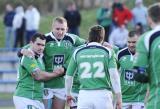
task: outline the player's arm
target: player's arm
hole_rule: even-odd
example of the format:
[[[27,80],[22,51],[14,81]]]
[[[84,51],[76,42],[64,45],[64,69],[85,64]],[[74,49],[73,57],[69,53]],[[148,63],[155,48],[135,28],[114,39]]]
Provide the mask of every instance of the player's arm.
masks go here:
[[[147,49],[147,47],[144,42],[144,38],[146,37],[142,36],[138,41],[136,45],[136,50],[135,59],[133,65],[133,69],[134,67],[133,72],[135,73],[134,78],[135,80],[139,82],[146,83],[149,81],[149,78],[146,70],[148,66],[149,61],[148,56],[149,58],[148,53],[149,53]]]
[[[120,78],[118,72],[119,71],[115,68],[110,68],[112,69],[109,69],[110,78],[114,93],[115,93],[115,95],[117,102],[117,109],[121,109],[122,105],[122,98],[121,91]]]
[[[62,68],[58,68],[53,71],[52,73],[48,72],[46,72],[40,69],[39,64],[38,66],[37,62],[35,58],[30,58],[26,56],[22,56],[21,61],[20,59],[20,64],[22,67],[26,72],[27,73],[31,75],[35,80],[48,80],[54,77],[56,77],[62,74],[64,73],[62,72],[64,72]]]
[[[110,78],[113,90],[114,91],[117,102],[117,109],[121,109],[122,105],[122,98],[121,91],[120,78],[117,68],[116,58],[114,52],[112,51],[110,52],[109,63],[109,71],[108,69],[110,76]]]
[[[70,105],[71,101],[73,98],[71,95],[71,91],[73,83],[73,76],[76,69],[76,63],[74,58],[73,57],[72,55],[70,62],[69,61],[69,65],[67,69],[65,81],[65,85],[67,100],[67,104]]]
[[[26,56],[30,57],[34,57],[34,53],[28,49],[30,46],[29,44],[23,47],[23,48],[18,51],[17,55],[18,57],[22,57],[23,55]]]
[[[135,80],[142,83],[146,83],[150,80],[149,79],[146,69],[147,69],[148,58],[148,54],[147,56],[145,52],[141,52],[139,51],[138,53],[138,50],[135,56],[136,57],[134,61],[133,67],[134,77]]]
[[[31,74],[34,79],[37,80],[44,80],[42,81],[53,79],[51,78],[57,77],[63,74],[64,70],[63,68],[58,68],[56,69],[51,73],[43,71],[38,68],[36,68]]]
[[[73,37],[75,38],[75,45],[76,47],[86,43],[86,40],[77,36]]]
[[[146,68],[142,67],[140,67],[134,66],[133,73],[134,71],[134,79],[138,82],[145,83],[149,82],[149,80],[148,76],[146,72]]]

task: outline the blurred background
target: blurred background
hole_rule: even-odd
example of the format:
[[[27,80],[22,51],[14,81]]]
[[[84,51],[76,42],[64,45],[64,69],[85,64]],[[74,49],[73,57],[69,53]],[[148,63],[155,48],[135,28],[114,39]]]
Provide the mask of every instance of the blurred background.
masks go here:
[[[111,7],[109,8],[113,8],[113,4],[112,3],[117,1],[124,5],[126,7],[132,12],[132,10],[135,6],[135,2],[137,2],[137,0],[0,0],[0,109],[14,109],[12,99],[12,95],[15,89],[16,84],[17,72],[17,66],[18,60],[17,53],[18,49],[28,43],[30,35],[33,34],[38,31],[45,34],[51,31],[52,21],[54,17],[58,16],[62,16],[67,17],[68,13],[67,13],[70,9],[70,4],[74,3],[75,7],[78,12],[80,16],[80,20],[77,24],[78,29],[78,33],[74,33],[87,40],[89,27],[95,24],[99,23],[98,20],[97,14],[99,9],[103,7],[105,3],[109,4],[109,2],[111,3]],[[160,2],[160,0],[144,0],[143,3],[144,6],[147,7],[151,4],[158,2]],[[134,27],[133,26],[132,21],[128,22],[127,23],[127,29],[129,30]],[[111,20],[113,21],[112,17]],[[33,25],[31,24],[36,23]],[[105,40],[108,41],[108,39]]]

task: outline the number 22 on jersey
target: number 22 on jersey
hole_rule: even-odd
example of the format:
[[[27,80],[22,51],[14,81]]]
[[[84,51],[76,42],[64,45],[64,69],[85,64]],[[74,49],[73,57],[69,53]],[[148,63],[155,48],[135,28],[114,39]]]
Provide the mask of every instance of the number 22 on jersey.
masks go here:
[[[80,76],[81,79],[88,78],[101,78],[105,77],[104,65],[103,62],[99,61],[93,63],[85,62],[80,63],[80,69],[84,69],[83,70]]]

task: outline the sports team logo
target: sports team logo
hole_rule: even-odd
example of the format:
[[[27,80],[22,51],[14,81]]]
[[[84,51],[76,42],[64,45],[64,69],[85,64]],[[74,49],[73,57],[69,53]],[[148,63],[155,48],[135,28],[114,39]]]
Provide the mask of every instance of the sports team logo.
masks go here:
[[[55,55],[53,61],[53,65],[62,65],[64,62],[64,55]]]
[[[73,47],[72,46],[72,45],[70,41],[64,40],[63,42],[63,46],[67,48]]]
[[[130,70],[125,70],[125,84],[128,85],[135,85],[134,77],[134,73]]]

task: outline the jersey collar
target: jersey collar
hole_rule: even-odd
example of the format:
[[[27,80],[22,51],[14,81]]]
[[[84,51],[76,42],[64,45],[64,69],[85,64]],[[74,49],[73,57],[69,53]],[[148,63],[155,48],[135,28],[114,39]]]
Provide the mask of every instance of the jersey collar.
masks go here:
[[[90,46],[88,45],[93,45],[102,46],[102,44],[95,42],[91,42],[86,45]]]
[[[154,30],[160,30],[160,25],[158,25],[154,27]]]

